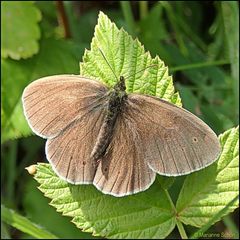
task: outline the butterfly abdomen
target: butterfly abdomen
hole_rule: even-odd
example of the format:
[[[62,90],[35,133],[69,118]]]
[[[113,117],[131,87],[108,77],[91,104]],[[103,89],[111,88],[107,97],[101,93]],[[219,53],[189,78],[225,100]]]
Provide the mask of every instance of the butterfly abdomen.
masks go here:
[[[102,157],[105,153],[107,148],[110,143],[112,136],[114,124],[114,121],[110,122],[105,121],[102,126],[99,133],[95,144],[93,150],[91,154],[91,158],[92,157],[94,161],[96,161]]]

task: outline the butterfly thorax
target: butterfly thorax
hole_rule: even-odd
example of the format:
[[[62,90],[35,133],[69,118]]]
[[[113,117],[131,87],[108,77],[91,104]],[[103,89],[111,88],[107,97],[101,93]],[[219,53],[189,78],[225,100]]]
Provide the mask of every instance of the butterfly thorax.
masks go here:
[[[127,95],[125,91],[126,90],[124,78],[120,76],[120,80],[113,88],[113,89],[108,92],[108,103],[107,105],[105,118],[103,123],[100,129],[98,136],[91,154],[91,158],[92,158],[96,161],[100,160],[104,155],[111,141],[113,134],[116,121],[118,116],[122,110],[123,108],[124,103],[127,99]]]

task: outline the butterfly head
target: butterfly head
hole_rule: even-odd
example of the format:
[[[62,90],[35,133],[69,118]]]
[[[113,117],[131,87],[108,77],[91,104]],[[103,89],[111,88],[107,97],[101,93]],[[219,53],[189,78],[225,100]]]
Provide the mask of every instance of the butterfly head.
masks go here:
[[[115,99],[119,99],[120,102],[123,102],[121,101],[127,98],[126,88],[125,81],[125,80],[123,76],[120,76],[120,78],[118,82],[114,85],[112,90],[110,90],[110,95]]]
[[[114,87],[114,90],[119,91],[124,91],[124,93],[126,89],[125,80],[123,76],[122,77],[121,75],[119,80]]]

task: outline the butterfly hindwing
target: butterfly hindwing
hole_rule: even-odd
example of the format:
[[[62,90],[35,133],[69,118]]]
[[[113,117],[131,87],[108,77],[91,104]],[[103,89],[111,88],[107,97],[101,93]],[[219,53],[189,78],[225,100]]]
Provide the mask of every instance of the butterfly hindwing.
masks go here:
[[[61,177],[67,181],[76,184],[85,184],[92,183],[93,179],[95,175],[96,167],[96,163],[90,156],[95,142],[101,127],[104,120],[104,112],[98,109],[88,111],[84,116],[67,128],[59,135],[54,138],[48,139],[46,145],[46,155],[48,160],[51,164],[56,173]]]
[[[115,129],[112,138],[112,140],[104,156],[100,159],[96,174],[93,183],[97,188],[103,192],[116,196],[123,196],[135,193],[142,191],[146,189],[153,183],[156,174],[148,167],[147,163],[144,158],[144,154],[142,150],[142,144],[139,134],[136,130],[135,123],[130,120],[126,118],[126,114],[124,112],[119,115],[115,125]]]

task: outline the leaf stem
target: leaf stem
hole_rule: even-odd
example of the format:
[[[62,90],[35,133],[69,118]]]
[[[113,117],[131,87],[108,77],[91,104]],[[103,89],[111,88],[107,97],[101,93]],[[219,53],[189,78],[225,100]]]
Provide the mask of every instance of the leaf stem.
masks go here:
[[[129,32],[130,32],[132,36],[136,36],[135,27],[134,19],[133,16],[131,8],[130,3],[129,1],[120,1],[121,8],[126,22],[128,26]]]
[[[173,202],[170,195],[169,194],[168,190],[166,189],[164,189],[164,190],[169,201],[171,205],[171,206],[175,213],[177,213],[177,211]]]
[[[207,50],[207,45],[194,33],[189,24],[185,21],[183,19],[173,7],[168,3],[167,2],[167,6],[164,1],[160,1],[166,5],[162,5],[166,8],[169,8],[165,10],[175,12],[171,15],[173,23],[177,25],[178,34],[183,34],[184,32],[186,36],[197,46],[203,51],[206,52]]]
[[[174,10],[171,4],[168,2],[161,1],[161,2],[167,13],[167,16],[173,29],[175,33],[175,38],[178,45],[180,49],[180,50],[184,56],[187,56],[189,53],[182,36],[181,31],[179,28],[178,24],[178,20],[176,19],[174,14]]]
[[[219,60],[219,61],[203,62],[196,63],[183,65],[175,67],[170,68],[170,71],[173,72],[185,70],[188,70],[196,68],[207,67],[212,66],[223,65],[230,64],[229,61],[223,60]]]
[[[185,230],[182,223],[177,219],[176,223],[181,237],[183,239],[188,239],[187,235],[186,234]]]
[[[14,200],[14,196],[15,186],[14,185],[16,177],[16,162],[17,156],[18,142],[17,140],[15,141],[11,141],[10,145],[10,149],[8,157],[7,172],[8,179],[7,184],[7,200],[12,202],[13,198]]]
[[[64,37],[66,38],[70,38],[71,36],[69,25],[67,17],[64,6],[63,1],[54,1],[56,2],[56,6],[58,11],[58,17],[59,25],[63,27],[64,31]]]
[[[169,201],[174,212],[176,216],[176,224],[179,232],[182,239],[188,239],[188,238],[182,223],[177,219],[177,211],[173,202],[167,190],[165,188],[164,190]]]

